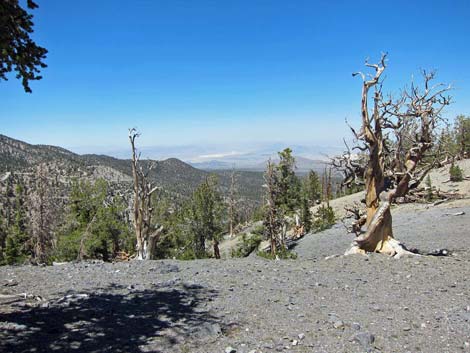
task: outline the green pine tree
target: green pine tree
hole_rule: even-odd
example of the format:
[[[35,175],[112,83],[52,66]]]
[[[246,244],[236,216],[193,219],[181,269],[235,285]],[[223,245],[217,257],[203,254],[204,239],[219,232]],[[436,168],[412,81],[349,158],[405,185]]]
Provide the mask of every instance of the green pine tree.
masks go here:
[[[194,241],[194,253],[197,259],[207,257],[206,246],[206,240],[213,242],[214,250],[214,256],[218,259],[218,246],[223,228],[221,215],[223,207],[221,195],[217,189],[217,180],[213,177],[209,177],[199,185],[192,197],[190,211],[190,225],[191,231]]]
[[[98,258],[108,261],[115,257],[120,250],[131,252],[134,247],[129,227],[124,216],[125,204],[121,197],[112,195],[106,180],[97,180],[94,184],[84,181],[73,183],[70,198],[69,211],[66,224],[60,232],[58,242],[57,257],[62,260],[73,260],[84,257],[91,258]]]
[[[452,163],[450,167],[449,173],[450,175],[450,180],[454,182],[459,182],[463,180],[463,172],[461,168],[453,163]]]
[[[315,171],[311,170],[308,175],[304,180],[303,187],[303,192],[304,196],[307,200],[310,206],[314,206],[321,198],[322,189],[320,179],[318,175]]]
[[[15,189],[15,195],[14,221],[8,231],[5,242],[4,259],[5,263],[10,264],[22,263],[29,257],[28,242],[29,239],[27,231],[27,226],[26,211],[24,203],[24,189],[22,185],[18,184]]]
[[[455,128],[456,142],[458,153],[461,158],[470,158],[470,118],[463,115],[459,115],[456,119]]]
[[[279,195],[278,202],[278,206],[289,212],[295,211],[295,209],[300,207],[301,199],[301,184],[299,179],[295,173],[295,159],[292,155],[292,149],[287,148],[278,153],[280,160],[277,166]]]
[[[309,233],[311,231],[312,227],[312,214],[310,210],[309,200],[305,197],[302,198],[301,217],[301,224],[303,225],[305,233]]]

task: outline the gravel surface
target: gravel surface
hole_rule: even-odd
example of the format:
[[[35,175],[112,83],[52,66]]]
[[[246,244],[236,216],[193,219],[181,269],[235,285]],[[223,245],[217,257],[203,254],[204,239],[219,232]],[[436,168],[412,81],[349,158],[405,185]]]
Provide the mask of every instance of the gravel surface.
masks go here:
[[[0,352],[236,352],[240,353],[269,352],[430,352],[443,353],[470,352],[470,204],[468,200],[453,206],[444,205],[428,208],[424,206],[404,206],[393,211],[395,236],[410,246],[426,252],[446,248],[453,254],[447,257],[413,256],[396,260],[380,254],[326,257],[345,252],[353,239],[340,224],[320,234],[309,235],[302,239],[295,249],[299,256],[296,260],[270,261],[255,257],[229,260],[169,261],[138,261],[127,263],[78,263],[47,267],[0,267]],[[26,297],[8,298],[4,295],[26,292]]]

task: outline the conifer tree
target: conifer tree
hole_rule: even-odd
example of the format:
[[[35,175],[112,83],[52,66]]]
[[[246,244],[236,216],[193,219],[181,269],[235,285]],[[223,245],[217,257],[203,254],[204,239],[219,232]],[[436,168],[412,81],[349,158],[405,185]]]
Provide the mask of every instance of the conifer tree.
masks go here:
[[[312,214],[310,210],[309,201],[306,196],[302,198],[301,217],[301,223],[303,227],[304,233],[309,233],[312,227]]]
[[[301,185],[299,180],[295,173],[295,159],[292,155],[292,149],[287,148],[278,153],[280,159],[277,169],[278,176],[277,180],[279,191],[278,206],[283,208],[285,211],[292,212],[300,206],[300,197]]]
[[[62,230],[58,240],[58,258],[65,260],[71,260],[89,258],[100,258],[107,261],[115,257],[118,251],[123,250],[129,251],[130,237],[129,228],[124,218],[125,205],[120,197],[111,194],[106,181],[99,179],[94,184],[84,181],[74,181],[70,196],[69,212],[66,224]]]
[[[21,7],[18,0],[2,0],[0,3],[0,26],[1,30],[0,41],[0,80],[7,80],[7,74],[13,71],[16,71],[16,77],[22,80],[22,84],[25,92],[31,93],[31,89],[28,81],[39,80],[43,77],[39,75],[40,69],[47,67],[44,62],[47,52],[45,48],[39,46],[31,39],[30,35],[33,31],[33,25],[32,18],[34,17]],[[28,9],[34,9],[38,7],[36,3],[31,0],[26,1]]]
[[[277,169],[273,163],[269,159],[266,171],[264,176],[266,191],[266,200],[265,215],[263,223],[264,227],[264,237],[269,240],[270,246],[271,256],[275,258],[278,248],[280,245],[279,237],[283,221],[283,214],[281,206],[280,208],[281,203],[279,200],[281,194],[278,177]]]
[[[458,153],[460,158],[470,158],[470,118],[463,115],[459,115],[456,119],[455,132],[456,138],[456,142]]]
[[[5,245],[4,259],[7,264],[13,264],[22,262],[26,260],[30,254],[28,240],[26,212],[24,198],[24,189],[21,184],[17,184],[15,190],[15,200],[14,219],[13,223],[9,229],[8,234],[6,238]]]
[[[238,193],[237,184],[237,175],[233,169],[230,176],[230,185],[228,199],[227,203],[228,203],[229,228],[229,235],[231,238],[234,234],[234,228],[237,221],[237,191]]]
[[[217,180],[212,176],[205,179],[198,187],[193,194],[190,209],[190,217],[191,231],[194,241],[194,253],[197,258],[203,258],[207,256],[206,249],[206,240],[213,241],[214,258],[220,258],[220,255],[218,246],[223,228],[221,218],[222,207],[221,196],[217,188]]]
[[[311,170],[308,175],[303,184],[304,188],[304,194],[310,206],[314,206],[321,198],[322,189],[319,177],[315,171]]]

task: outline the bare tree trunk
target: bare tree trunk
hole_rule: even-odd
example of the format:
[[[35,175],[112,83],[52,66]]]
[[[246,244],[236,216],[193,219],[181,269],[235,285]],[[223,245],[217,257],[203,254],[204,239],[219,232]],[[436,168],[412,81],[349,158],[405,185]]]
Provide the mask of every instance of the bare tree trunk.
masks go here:
[[[53,245],[53,236],[52,232],[54,221],[54,212],[58,211],[53,199],[54,191],[54,186],[48,182],[48,170],[46,165],[41,164],[36,167],[36,176],[35,183],[29,198],[30,205],[29,209],[30,215],[34,259],[39,263],[43,263],[47,262],[49,253]]]
[[[214,240],[213,245],[214,256],[216,259],[220,259],[221,257],[220,255],[219,242],[218,240]]]
[[[141,135],[134,129],[129,129],[129,139],[132,150],[132,167],[134,195],[133,206],[133,221],[136,237],[136,245],[137,259],[142,260],[146,260],[153,259],[156,245],[163,228],[156,229],[152,222],[152,195],[158,188],[151,185],[147,180],[148,173],[152,169],[153,165],[148,166],[146,173],[139,163],[140,157],[136,152],[135,139]]]
[[[156,246],[161,235],[163,231],[163,226],[160,226],[153,234],[149,235],[148,239],[144,240],[143,245],[143,250],[141,255],[143,260],[151,260],[155,259],[155,254]]]
[[[384,189],[384,162],[383,157],[384,143],[379,106],[381,95],[379,90],[375,91],[372,117],[369,116],[368,99],[369,89],[377,85],[382,74],[385,69],[385,59],[383,56],[381,65],[375,65],[376,75],[370,80],[364,80],[362,92],[361,108],[362,124],[362,131],[369,153],[369,158],[364,175],[366,190],[366,222],[367,230],[365,234],[357,238],[355,242],[357,244],[353,248],[357,247],[362,251],[376,252],[381,252],[386,248],[385,244],[391,239],[393,239],[392,224],[392,220],[389,200],[384,201],[379,210],[380,201],[379,196]]]

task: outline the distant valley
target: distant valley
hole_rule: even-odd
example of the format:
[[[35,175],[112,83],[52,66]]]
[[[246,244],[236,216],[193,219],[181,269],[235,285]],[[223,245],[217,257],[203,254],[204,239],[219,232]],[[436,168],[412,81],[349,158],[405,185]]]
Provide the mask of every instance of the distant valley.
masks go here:
[[[264,172],[268,160],[279,161],[276,153],[288,147],[291,148],[296,159],[296,172],[300,174],[304,174],[311,170],[322,172],[329,157],[339,154],[343,150],[343,146],[320,146],[312,145],[277,143],[248,143],[242,146],[228,144],[223,146],[214,144],[200,145],[172,146],[149,146],[141,147],[142,156],[152,159],[159,160],[164,160],[170,158],[177,158],[194,167],[205,171],[229,170],[233,169],[245,171],[253,171]],[[129,158],[129,149],[115,149],[113,150],[107,150],[105,154],[121,159],[125,159]],[[82,148],[76,150],[80,152],[90,151]]]
[[[264,172],[268,160],[270,159],[276,163],[280,159],[273,155],[274,156],[263,156],[266,158],[262,160],[256,159],[250,160],[232,159],[228,160],[224,159],[217,160],[217,159],[201,162],[189,162],[193,167],[204,170],[210,171],[234,169],[244,171],[251,171]],[[305,174],[312,170],[321,173],[327,164],[327,160],[314,160],[297,156],[296,159],[296,172],[299,174]]]
[[[110,182],[131,185],[131,164],[129,159],[120,159],[104,155],[88,154],[80,155],[59,147],[44,145],[35,145],[0,135],[0,173],[8,173],[33,174],[36,166],[42,163],[46,163],[50,172],[67,179],[78,178],[95,179],[102,178]],[[161,161],[142,160],[143,165],[155,162],[156,166],[149,174],[149,178],[158,185],[175,196],[185,198],[189,196],[204,179],[212,173],[194,167],[176,158],[169,158]],[[257,204],[261,201],[263,178],[262,173],[254,171],[238,171],[238,177],[240,197],[251,204]],[[222,192],[226,192],[230,184],[230,178],[229,173],[219,170],[214,172],[219,175],[219,182]]]
[[[151,173],[150,178],[167,191],[183,196],[187,196],[211,173],[219,174],[219,181],[222,191],[228,190],[230,183],[229,171],[234,169],[238,172],[239,191],[242,198],[255,202],[259,202],[262,196],[263,174],[268,158],[277,161],[277,152],[288,146],[280,144],[271,144],[263,146],[254,146],[252,152],[240,153],[236,152],[224,153],[212,153],[207,148],[194,147],[193,157],[189,157],[190,147],[173,149],[176,155],[188,157],[187,163],[177,158],[167,158],[156,162],[156,167]],[[2,135],[0,135],[0,172],[4,173],[25,170],[41,163],[47,162],[62,170],[62,174],[72,174],[72,171],[80,172],[90,178],[103,178],[112,182],[131,182],[131,163],[124,151],[115,154],[124,158],[118,158],[100,154],[78,154],[60,147],[45,145],[34,145]],[[326,154],[318,155],[319,147],[292,146],[292,149],[304,155],[312,155],[317,154],[321,159],[313,159],[296,155],[296,172],[301,175],[313,170],[321,173],[325,169],[327,159]],[[143,157],[154,155],[164,155],[171,152],[170,148],[162,149],[145,147],[140,149]],[[323,150],[332,153],[338,149],[326,148]],[[144,159],[145,164],[153,161]]]

